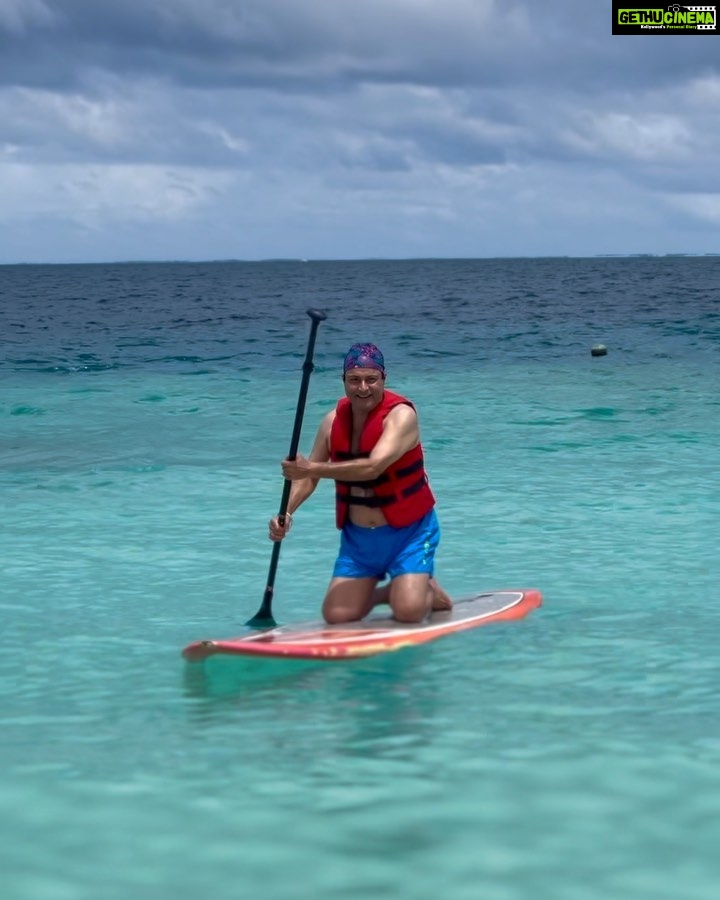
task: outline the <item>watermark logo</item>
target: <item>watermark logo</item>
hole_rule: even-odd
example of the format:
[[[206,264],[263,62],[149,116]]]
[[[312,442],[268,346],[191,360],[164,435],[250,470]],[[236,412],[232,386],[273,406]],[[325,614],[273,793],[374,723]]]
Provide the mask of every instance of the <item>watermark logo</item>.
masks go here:
[[[675,3],[655,6],[631,7],[619,0],[613,0],[613,35],[628,34],[686,34],[703,35],[720,33],[718,29],[717,6],[686,6]]]

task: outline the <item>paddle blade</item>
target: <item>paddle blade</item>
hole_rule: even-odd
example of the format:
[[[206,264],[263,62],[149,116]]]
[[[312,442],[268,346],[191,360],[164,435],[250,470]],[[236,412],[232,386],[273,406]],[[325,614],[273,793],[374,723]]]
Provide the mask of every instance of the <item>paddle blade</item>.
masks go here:
[[[267,629],[276,627],[277,623],[271,614],[265,614],[260,611],[244,624],[248,627],[258,629]]]
[[[277,624],[272,615],[272,600],[274,591],[273,584],[274,572],[276,567],[279,554],[280,542],[277,542],[273,549],[270,578],[266,587],[261,605],[256,614],[244,624],[249,627],[259,629],[275,628]]]

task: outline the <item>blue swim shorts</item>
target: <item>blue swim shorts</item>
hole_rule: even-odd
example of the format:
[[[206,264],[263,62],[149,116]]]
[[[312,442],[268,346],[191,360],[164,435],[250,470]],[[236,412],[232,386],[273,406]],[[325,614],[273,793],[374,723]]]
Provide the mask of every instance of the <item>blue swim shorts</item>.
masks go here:
[[[339,554],[334,567],[333,577],[365,578],[372,577],[382,580],[386,577],[392,578],[405,574],[425,573],[432,575],[434,571],[434,555],[440,540],[440,528],[434,508],[422,518],[406,527],[397,528],[387,525],[374,528],[361,527],[349,522],[342,528]]]

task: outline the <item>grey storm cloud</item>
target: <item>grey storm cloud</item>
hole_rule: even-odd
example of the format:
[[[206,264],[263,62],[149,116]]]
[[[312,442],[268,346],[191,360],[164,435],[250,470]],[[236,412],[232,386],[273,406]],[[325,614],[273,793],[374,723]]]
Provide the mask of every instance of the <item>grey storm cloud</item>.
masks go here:
[[[714,229],[720,221],[720,189],[716,161],[720,152],[720,44],[716,37],[612,37],[610,5],[590,0],[549,0],[545,4],[492,0],[363,0],[126,0],[118,4],[93,0],[0,0],[0,238],[14,235],[17,223],[68,221],[85,235],[117,235],[118,222],[160,222],[164,244],[174,229],[226,222],[228,232],[246,234],[260,223],[269,240],[296,245],[299,223],[327,236],[328,246],[347,228],[347,246],[356,252],[358,235],[386,221],[391,241],[398,234],[414,254],[472,232],[469,222],[495,245],[514,244],[524,221],[530,246],[538,246],[536,235],[554,233],[548,222],[555,217],[559,242],[572,243],[584,227],[594,244],[606,219],[612,236],[659,228],[670,234],[685,222]],[[305,245],[297,255],[314,255]],[[372,238],[367,252],[378,255]]]
[[[254,123],[261,112],[269,144],[275,135],[274,122],[343,121],[343,106],[323,107],[322,96],[355,95],[346,105],[359,127],[382,128],[387,139],[412,129],[417,152],[446,161],[500,162],[516,152],[543,152],[561,157],[569,151],[561,135],[569,116],[612,102],[621,110],[649,92],[672,91],[687,80],[718,71],[717,44],[710,39],[611,39],[609,11],[592,0],[551,0],[542,6],[477,0],[366,0],[361,4],[330,0],[204,0],[126,0],[121,5],[85,0],[0,0],[0,84],[86,98],[119,98],[150,111],[146,122],[130,121],[145,138],[143,151],[164,159],[178,154],[189,163],[197,152],[207,164],[242,163],[229,141],[208,141],[207,121],[220,114],[257,142]],[[23,134],[42,131],[43,116],[54,117],[55,111],[33,109],[33,100],[22,94],[7,100],[19,113],[7,118],[3,138],[11,143]],[[391,170],[407,165],[384,141],[361,152],[346,147],[336,158],[351,167],[363,160]],[[430,101],[424,112],[402,102],[398,116],[396,86],[427,88],[447,92],[446,116]],[[95,145],[98,158],[134,152],[122,141]],[[69,132],[63,146],[70,156],[81,149],[85,136]],[[185,91],[182,100],[158,99],[164,85]],[[158,141],[161,120],[174,121],[173,133]],[[200,127],[183,125],[181,111],[201,121]],[[373,86],[389,89],[388,111],[384,100]],[[517,88],[523,89],[532,102],[517,101]],[[215,90],[231,92],[218,103]]]
[[[535,83],[572,85],[592,93],[613,86],[631,91],[649,85],[664,85],[698,72],[718,71],[718,52],[712,39],[610,38],[610,8],[593,0],[548,0],[544,5],[483,0],[365,0],[360,4],[335,0],[205,0],[127,0],[119,5],[89,0],[0,0],[0,77],[4,83],[60,89],[91,88],[95,73],[107,71],[126,77],[159,77],[192,87],[267,87],[293,91],[308,88],[341,89],[349,83],[371,82],[470,87],[512,86],[531,77]]]

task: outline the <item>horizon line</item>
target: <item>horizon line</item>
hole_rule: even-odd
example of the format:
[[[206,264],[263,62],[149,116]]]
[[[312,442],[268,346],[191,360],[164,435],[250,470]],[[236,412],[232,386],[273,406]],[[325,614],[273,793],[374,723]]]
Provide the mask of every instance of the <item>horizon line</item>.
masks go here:
[[[156,265],[198,265],[237,264],[252,265],[274,263],[294,263],[311,264],[315,263],[410,262],[441,262],[562,259],[619,259],[642,258],[703,258],[720,256],[720,252],[709,252],[703,253],[675,251],[661,253],[656,252],[573,254],[513,255],[477,256],[465,256],[351,257],[303,258],[299,257],[225,258],[190,259],[127,259],[84,261],[28,261],[0,262],[0,267],[41,266],[51,266]]]

